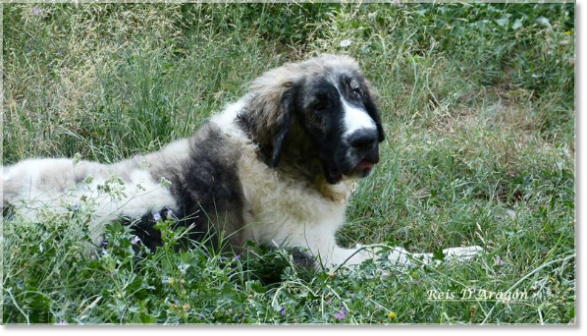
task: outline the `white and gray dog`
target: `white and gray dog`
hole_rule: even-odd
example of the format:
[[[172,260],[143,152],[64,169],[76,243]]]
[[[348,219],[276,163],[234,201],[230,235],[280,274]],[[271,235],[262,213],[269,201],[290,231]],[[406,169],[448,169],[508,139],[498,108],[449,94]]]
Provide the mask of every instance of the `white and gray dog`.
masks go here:
[[[223,235],[231,248],[239,254],[247,240],[303,251],[304,258],[329,267],[358,264],[374,255],[374,250],[338,247],[335,241],[335,234],[345,222],[345,209],[353,188],[359,179],[368,176],[379,159],[378,146],[384,139],[384,131],[369,82],[365,78],[356,62],[351,57],[327,55],[297,63],[289,63],[265,73],[253,82],[248,93],[214,117],[191,137],[173,142],[157,152],[141,155],[110,165],[69,159],[29,159],[3,169],[3,207],[9,206],[30,219],[37,220],[43,208],[67,210],[68,205],[84,206],[94,199],[89,227],[95,244],[101,244],[106,224],[115,221],[127,222],[146,246],[154,248],[162,244],[160,232],[154,227],[160,213],[164,216],[173,214],[179,225],[189,227],[189,237],[198,240],[209,234]],[[426,263],[432,259],[430,254],[411,254],[400,248],[392,248],[389,257],[393,263],[408,264],[414,257]],[[481,247],[448,248],[444,252],[450,259],[467,260],[479,252]],[[120,192],[103,194],[116,187]]]

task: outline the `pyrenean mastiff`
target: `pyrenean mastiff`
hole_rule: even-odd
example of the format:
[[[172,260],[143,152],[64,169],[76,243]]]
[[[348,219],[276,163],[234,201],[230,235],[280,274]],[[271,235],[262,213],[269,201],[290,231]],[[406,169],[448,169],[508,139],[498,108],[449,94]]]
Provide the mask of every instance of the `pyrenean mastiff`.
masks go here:
[[[335,234],[345,222],[345,209],[356,181],[369,175],[379,160],[378,146],[384,139],[384,131],[369,82],[365,78],[356,62],[351,57],[327,55],[297,63],[289,63],[265,73],[253,82],[248,93],[214,117],[191,137],[173,142],[157,152],[138,156],[110,165],[69,159],[29,159],[3,169],[3,208],[9,206],[22,215],[38,221],[43,209],[71,211],[71,207],[88,208],[92,215],[89,227],[95,245],[102,243],[105,225],[116,220],[130,224],[143,244],[152,249],[162,244],[161,233],[155,226],[158,221],[170,217],[179,226],[186,227],[190,241],[222,235],[233,251],[240,253],[247,240],[302,251],[304,258],[328,267],[357,264],[374,255],[373,249],[338,247],[335,241]],[[411,254],[400,248],[392,248],[388,258],[394,263],[407,264],[416,259],[426,263],[432,259],[430,254]],[[453,259],[466,260],[482,250],[473,246],[445,249],[444,254]]]

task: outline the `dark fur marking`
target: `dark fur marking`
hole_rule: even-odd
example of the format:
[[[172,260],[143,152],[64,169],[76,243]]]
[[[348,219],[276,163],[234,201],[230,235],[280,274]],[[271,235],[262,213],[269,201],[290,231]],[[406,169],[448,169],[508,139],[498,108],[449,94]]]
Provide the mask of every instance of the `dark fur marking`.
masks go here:
[[[164,173],[166,178],[172,182],[170,189],[178,205],[178,209],[171,209],[177,219],[174,228],[194,226],[185,237],[200,242],[207,241],[215,248],[220,248],[220,234],[228,231],[231,235],[228,240],[232,248],[238,250],[243,244],[239,230],[245,224],[242,217],[243,201],[242,188],[237,172],[238,152],[231,148],[217,128],[208,124],[201,129],[190,144],[190,157],[175,171],[168,171]],[[160,231],[154,227],[156,223],[152,213],[147,213],[137,220],[125,222],[134,225],[134,232],[143,242],[146,246],[152,249],[162,245]],[[169,209],[160,209],[160,216],[164,219]],[[185,241],[181,247],[186,247],[189,242]],[[153,176],[158,180],[162,177]]]
[[[258,146],[259,150],[259,157],[267,166],[274,167],[271,161],[273,150],[272,146],[269,144],[259,142],[259,141],[254,134],[256,126],[254,118],[245,110],[237,115],[237,121],[238,125],[242,128],[249,138]]]
[[[340,99],[340,94],[334,84],[324,77],[316,79],[308,85],[309,87],[303,95],[304,99],[297,102],[300,117],[304,131],[311,140],[317,151],[325,178],[330,183],[337,183],[342,177],[341,168],[339,162],[343,162],[346,151],[342,148],[340,140],[342,136],[343,128],[341,121],[343,115],[342,106]],[[320,105],[316,108],[316,103]],[[324,105],[325,109],[320,108]]]
[[[300,267],[306,269],[311,270],[315,269],[316,266],[315,259],[310,253],[306,252],[303,251],[298,248],[292,248],[294,249],[290,249],[293,258],[294,264],[298,267]]]

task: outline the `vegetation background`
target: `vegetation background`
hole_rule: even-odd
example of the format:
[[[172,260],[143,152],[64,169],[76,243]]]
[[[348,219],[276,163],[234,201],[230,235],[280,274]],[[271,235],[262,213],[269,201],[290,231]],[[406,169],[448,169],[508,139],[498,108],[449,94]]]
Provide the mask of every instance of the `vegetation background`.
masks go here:
[[[244,94],[249,82],[268,68],[324,53],[349,54],[357,59],[377,90],[388,136],[382,147],[382,161],[373,175],[362,182],[348,211],[348,224],[338,237],[342,244],[385,242],[415,251],[436,251],[450,246],[483,245],[489,252],[469,264],[403,268],[365,263],[359,269],[306,273],[289,266],[287,253],[257,251],[257,257],[231,259],[203,248],[176,253],[171,246],[178,233],[162,226],[169,246],[140,258],[134,257],[132,235],[118,223],[108,228],[109,246],[96,258],[81,254],[86,237],[85,222],[90,214],[73,211],[66,217],[48,212],[42,226],[15,217],[3,225],[3,323],[93,324],[98,323],[249,323],[253,324],[408,323],[474,324],[479,323],[575,323],[575,158],[574,131],[575,4],[295,4],[73,5],[3,4],[3,39],[4,98],[3,113],[3,165],[30,157],[76,157],[112,163],[133,154],[154,151],[174,139],[188,136],[223,106]],[[430,301],[429,290],[456,293],[469,289],[528,293],[528,300]],[[273,281],[259,280],[262,273],[273,274]]]

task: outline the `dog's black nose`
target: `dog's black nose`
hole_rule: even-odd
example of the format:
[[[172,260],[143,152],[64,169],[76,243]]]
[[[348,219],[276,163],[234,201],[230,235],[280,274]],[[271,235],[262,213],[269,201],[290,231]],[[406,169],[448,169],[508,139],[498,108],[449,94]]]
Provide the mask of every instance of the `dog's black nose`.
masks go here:
[[[358,150],[367,151],[373,148],[377,142],[377,133],[370,130],[365,129],[360,129],[351,134],[348,139],[350,146]]]

